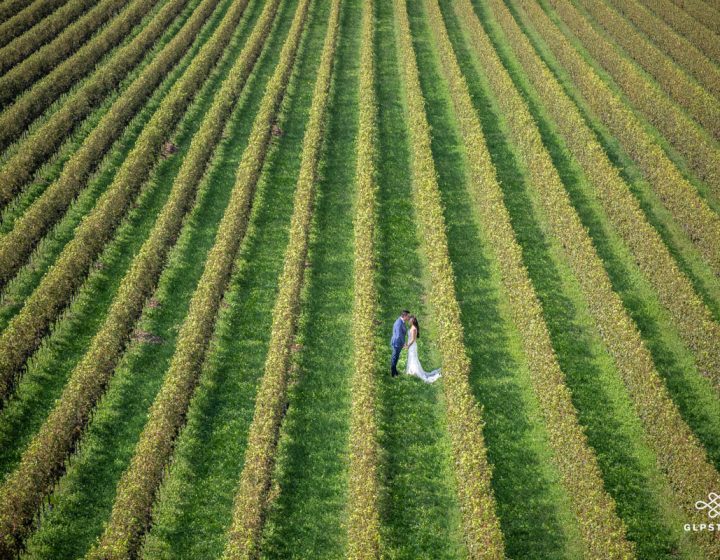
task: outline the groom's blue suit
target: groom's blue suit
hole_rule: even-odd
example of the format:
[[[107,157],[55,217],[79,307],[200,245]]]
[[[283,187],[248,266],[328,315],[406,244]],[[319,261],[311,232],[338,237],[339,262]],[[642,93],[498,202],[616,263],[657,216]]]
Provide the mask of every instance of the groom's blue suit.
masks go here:
[[[393,330],[390,344],[392,349],[391,364],[391,375],[394,377],[398,375],[397,364],[402,350],[405,344],[406,331],[406,327],[402,317],[398,317],[393,326]]]

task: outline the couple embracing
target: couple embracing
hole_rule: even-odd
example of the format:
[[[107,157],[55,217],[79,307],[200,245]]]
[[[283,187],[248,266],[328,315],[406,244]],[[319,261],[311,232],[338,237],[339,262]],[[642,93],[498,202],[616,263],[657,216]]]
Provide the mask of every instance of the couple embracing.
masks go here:
[[[439,368],[430,372],[425,372],[418,358],[417,342],[420,330],[417,318],[408,311],[404,310],[394,323],[391,341],[392,354],[391,359],[391,374],[393,378],[398,375],[397,366],[402,350],[408,349],[406,373],[411,375],[415,375],[427,383],[431,383],[435,381],[441,376]]]

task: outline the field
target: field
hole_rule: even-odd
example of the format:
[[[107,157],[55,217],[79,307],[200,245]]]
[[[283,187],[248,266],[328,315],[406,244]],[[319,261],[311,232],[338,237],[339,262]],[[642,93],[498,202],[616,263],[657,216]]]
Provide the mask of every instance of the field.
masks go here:
[[[0,0],[0,559],[326,559],[720,559],[720,0]],[[410,309],[422,323],[419,352],[426,369],[443,368],[436,384],[389,372],[391,329],[402,309]]]

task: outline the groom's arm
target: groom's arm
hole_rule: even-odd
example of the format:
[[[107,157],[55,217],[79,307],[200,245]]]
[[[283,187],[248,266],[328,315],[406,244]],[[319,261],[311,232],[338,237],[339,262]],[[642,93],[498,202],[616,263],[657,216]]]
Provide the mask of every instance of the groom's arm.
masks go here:
[[[400,323],[397,319],[393,326],[393,337],[392,335],[393,340],[396,340],[402,337],[402,333]]]

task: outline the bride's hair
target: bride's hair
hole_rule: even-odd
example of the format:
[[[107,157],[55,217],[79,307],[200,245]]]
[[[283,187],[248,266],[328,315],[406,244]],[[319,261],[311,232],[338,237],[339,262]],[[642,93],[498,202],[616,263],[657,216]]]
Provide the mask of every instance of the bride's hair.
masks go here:
[[[413,315],[411,315],[409,319],[410,324],[416,328],[416,338],[419,338],[420,334],[419,324],[417,318]]]

